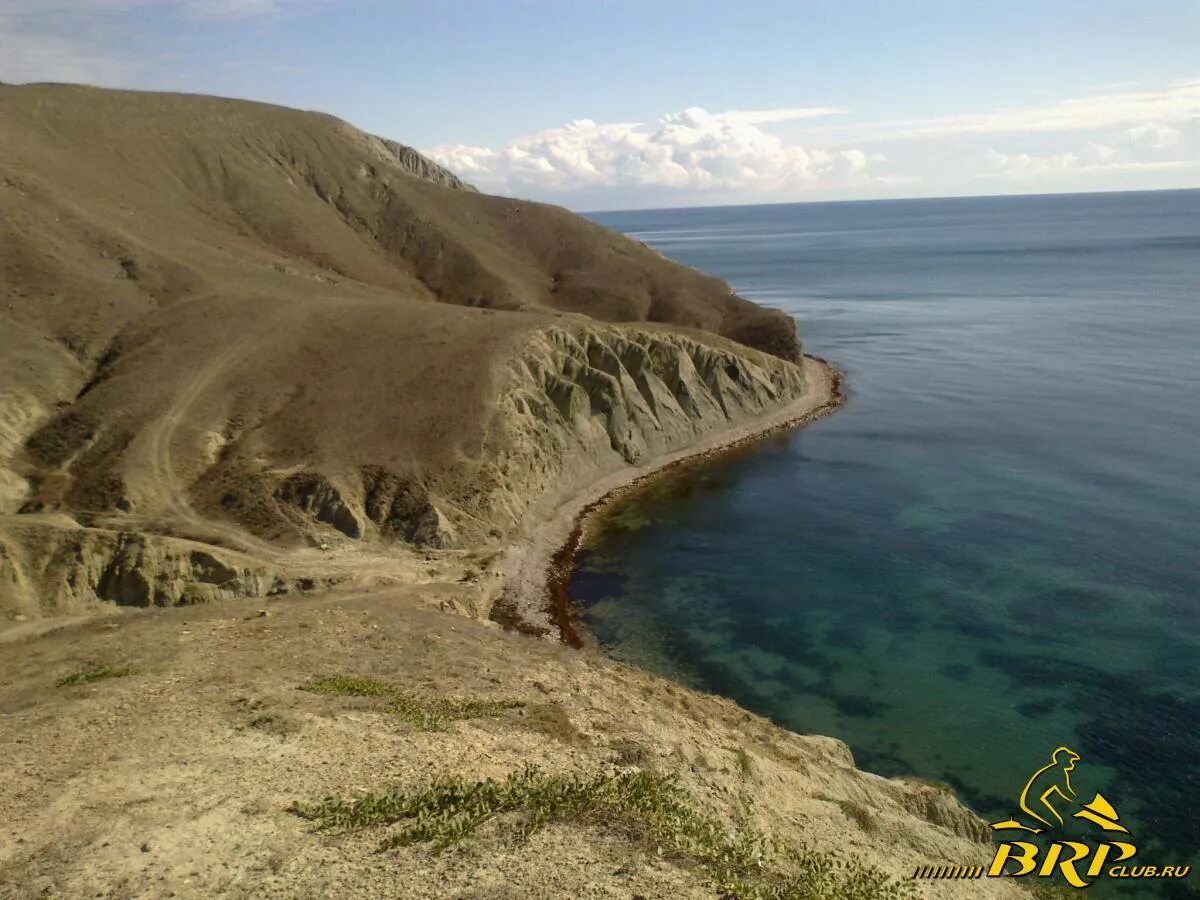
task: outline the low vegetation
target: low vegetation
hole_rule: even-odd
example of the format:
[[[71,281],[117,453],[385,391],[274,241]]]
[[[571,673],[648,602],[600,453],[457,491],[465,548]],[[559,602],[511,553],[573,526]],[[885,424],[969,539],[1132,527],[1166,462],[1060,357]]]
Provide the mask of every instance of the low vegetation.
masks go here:
[[[697,804],[672,776],[641,771],[600,773],[590,777],[546,774],[532,766],[498,781],[490,779],[473,782],[447,776],[418,792],[394,791],[351,799],[329,799],[313,804],[294,804],[291,810],[325,831],[344,832],[382,826],[396,826],[382,841],[381,850],[426,843],[439,852],[463,841],[488,821],[500,819],[515,842],[523,841],[550,823],[592,823],[615,829],[651,850],[699,868],[723,896],[743,898],[810,898],[814,900],[879,900],[914,896],[911,887],[867,866],[829,853],[780,846],[743,823],[730,833],[713,814]]]
[[[55,684],[59,687],[63,687],[94,683],[101,680],[124,677],[135,674],[135,670],[127,667],[116,667],[105,665],[96,665],[75,672],[59,678]]]
[[[335,695],[378,698],[384,702],[384,708],[418,730],[433,731],[444,730],[452,721],[466,719],[498,716],[511,709],[523,706],[524,702],[508,699],[484,698],[467,699],[459,698],[419,699],[408,694],[394,685],[373,679],[339,675],[329,675],[310,682],[301,688],[312,693]]]

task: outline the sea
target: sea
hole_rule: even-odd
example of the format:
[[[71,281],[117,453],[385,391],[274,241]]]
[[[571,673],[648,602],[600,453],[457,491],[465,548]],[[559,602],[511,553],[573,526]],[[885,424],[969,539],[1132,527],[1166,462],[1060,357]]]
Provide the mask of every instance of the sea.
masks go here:
[[[1200,864],[1200,191],[1155,192],[792,204],[595,213],[590,216],[684,263],[725,279],[744,297],[796,316],[806,352],[829,359],[845,373],[845,407],[808,427],[653,482],[602,515],[570,581],[579,621],[609,653],[707,692],[724,695],[790,729],[845,740],[861,769],[943,782],[989,821],[1013,816],[1025,780],[1064,745],[1080,755],[1073,774],[1079,802],[1101,792],[1137,839],[1139,864]],[[1183,884],[1142,885],[1157,897],[1196,896],[1197,876]]]

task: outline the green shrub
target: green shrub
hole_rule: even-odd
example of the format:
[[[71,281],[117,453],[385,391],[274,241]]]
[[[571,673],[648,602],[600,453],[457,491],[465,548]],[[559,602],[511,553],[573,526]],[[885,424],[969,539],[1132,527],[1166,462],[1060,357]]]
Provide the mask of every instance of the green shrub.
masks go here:
[[[314,822],[319,830],[342,832],[382,826],[396,826],[381,843],[382,850],[428,842],[439,852],[468,838],[483,824],[503,816],[515,841],[522,841],[550,823],[585,822],[615,829],[650,849],[699,867],[722,895],[741,898],[835,900],[879,900],[914,896],[912,888],[874,869],[829,853],[784,847],[771,842],[745,824],[730,832],[713,814],[699,807],[674,777],[640,771],[599,774],[591,777],[547,775],[529,766],[499,782],[491,779],[470,783],[458,778],[440,778],[423,791],[398,791],[291,806],[294,813]]]
[[[332,675],[317,679],[302,686],[303,690],[323,694],[379,698],[385,702],[383,708],[419,730],[442,731],[454,720],[497,716],[510,709],[524,706],[523,702],[509,699],[472,699],[450,698],[418,699],[387,683],[373,679],[338,675]]]
[[[124,677],[136,674],[134,669],[126,667],[115,667],[104,665],[96,665],[70,674],[57,679],[56,686],[61,687],[88,684],[107,679]]]

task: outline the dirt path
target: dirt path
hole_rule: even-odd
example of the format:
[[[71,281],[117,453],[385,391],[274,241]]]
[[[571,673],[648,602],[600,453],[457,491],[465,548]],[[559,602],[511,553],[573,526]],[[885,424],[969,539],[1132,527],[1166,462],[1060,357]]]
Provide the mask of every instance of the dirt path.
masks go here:
[[[188,487],[180,478],[173,454],[173,448],[176,432],[189,421],[189,412],[207,390],[220,381],[227,372],[255,352],[259,352],[272,333],[280,330],[288,316],[284,313],[270,316],[260,327],[246,330],[239,340],[232,343],[193,376],[181,390],[175,392],[168,407],[159,418],[149,424],[144,434],[153,482],[161,487],[161,501],[167,514],[176,528],[182,525],[196,534],[211,534],[225,540],[213,540],[209,542],[220,544],[227,541],[233,546],[267,559],[275,557],[279,551],[270,544],[249,534],[242,529],[200,516],[193,508],[188,498]]]

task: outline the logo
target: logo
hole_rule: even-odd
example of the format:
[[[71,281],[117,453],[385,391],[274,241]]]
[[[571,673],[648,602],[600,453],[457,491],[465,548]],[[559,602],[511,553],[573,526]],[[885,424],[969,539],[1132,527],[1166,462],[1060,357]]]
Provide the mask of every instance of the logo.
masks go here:
[[[1132,862],[1138,851],[1128,826],[1122,823],[1115,807],[1098,791],[1087,803],[1080,800],[1071,778],[1082,756],[1069,747],[1061,746],[1051,752],[1049,762],[1034,771],[1020,793],[1017,804],[1020,811],[990,826],[1001,837],[989,866],[921,866],[915,872],[913,878],[963,878],[1002,877],[1048,879],[1059,877],[1074,888],[1086,888],[1099,878],[1132,879],[1187,878],[1191,866],[1138,865]],[[1043,836],[1038,843],[1028,838],[1035,835]]]

